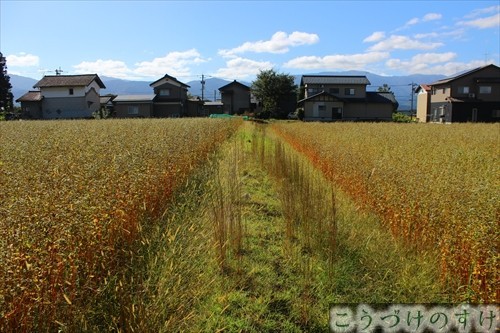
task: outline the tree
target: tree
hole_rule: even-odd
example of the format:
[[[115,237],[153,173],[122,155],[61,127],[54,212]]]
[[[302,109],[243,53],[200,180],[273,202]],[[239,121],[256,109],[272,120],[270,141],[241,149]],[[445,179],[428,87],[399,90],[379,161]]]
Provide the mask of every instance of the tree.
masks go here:
[[[387,84],[384,83],[382,86],[379,86],[378,91],[379,92],[392,92],[391,89],[391,87]]]
[[[287,117],[288,113],[293,112],[296,106],[296,99],[297,87],[294,83],[294,77],[291,75],[278,73],[273,69],[260,71],[256,79],[252,84],[251,88],[252,92],[262,106],[262,112],[256,115],[261,118],[279,118],[283,119]]]
[[[13,95],[11,91],[12,87],[10,82],[10,78],[7,73],[6,59],[0,51],[0,111],[4,117],[8,113],[12,112],[13,106]]]

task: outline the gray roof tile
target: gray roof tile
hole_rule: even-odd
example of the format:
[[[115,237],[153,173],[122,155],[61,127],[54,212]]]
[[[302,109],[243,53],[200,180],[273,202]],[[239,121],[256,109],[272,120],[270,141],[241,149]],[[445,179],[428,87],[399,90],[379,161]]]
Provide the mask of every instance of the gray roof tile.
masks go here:
[[[350,84],[369,85],[370,83],[366,76],[346,76],[324,75],[304,75],[302,77],[301,84]]]
[[[34,88],[56,87],[73,86],[87,86],[95,80],[101,88],[105,89],[105,86],[97,74],[87,74],[83,75],[61,75],[45,76],[39,81],[35,84]]]

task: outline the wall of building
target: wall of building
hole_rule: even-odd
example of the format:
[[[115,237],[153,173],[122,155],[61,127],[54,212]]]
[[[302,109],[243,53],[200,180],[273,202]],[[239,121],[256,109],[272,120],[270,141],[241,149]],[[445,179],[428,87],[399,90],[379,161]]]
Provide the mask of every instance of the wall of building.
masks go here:
[[[116,118],[147,118],[152,116],[153,104],[150,102],[144,103],[116,103],[114,108],[116,113]],[[129,114],[129,106],[134,106],[138,108],[138,114]]]
[[[85,118],[89,118],[93,117],[92,113],[99,107],[99,102],[97,98],[96,107],[89,106],[87,103],[87,100],[84,95],[83,97],[59,98],[44,98],[42,102],[42,114],[44,119],[62,119]]]
[[[416,115],[420,123],[421,122],[427,122],[429,121],[429,117],[428,113],[430,112],[429,107],[429,97],[430,97],[428,93],[424,91],[425,92],[420,92],[417,96],[417,113]]]
[[[184,104],[183,104],[179,102],[155,102],[154,105],[153,117],[166,118],[164,117],[170,118],[174,118],[181,117],[185,116]]]
[[[308,84],[305,90],[305,98],[310,97],[323,91],[342,98],[366,98],[366,85],[330,85],[326,84],[322,85],[318,84]],[[354,95],[346,95],[346,89],[354,89]],[[334,89],[338,89],[338,93],[335,92]]]

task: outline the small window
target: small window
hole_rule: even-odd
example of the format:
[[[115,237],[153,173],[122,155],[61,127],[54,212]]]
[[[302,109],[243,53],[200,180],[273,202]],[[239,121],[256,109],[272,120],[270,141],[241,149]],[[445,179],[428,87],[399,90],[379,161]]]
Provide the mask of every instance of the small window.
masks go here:
[[[314,88],[308,88],[308,93],[309,97],[311,95],[313,95],[319,92],[318,89]]]
[[[326,109],[325,105],[318,105],[318,111],[321,112],[326,110]]]
[[[479,89],[479,93],[482,94],[491,94],[491,86],[480,86]]]
[[[160,89],[159,94],[161,96],[170,96],[170,89]]]
[[[461,86],[463,87],[459,87],[459,93],[462,94],[469,94],[469,87],[467,86]]]
[[[69,95],[73,95],[74,93],[74,92],[73,88],[69,88]]]
[[[330,88],[329,90],[330,94],[339,94],[339,88]]]
[[[353,88],[345,88],[345,95],[346,95],[350,96],[355,95],[355,89]]]
[[[128,115],[138,115],[139,113],[139,107],[137,106],[128,106]]]
[[[500,109],[496,110],[492,110],[492,117],[495,118],[500,118]]]

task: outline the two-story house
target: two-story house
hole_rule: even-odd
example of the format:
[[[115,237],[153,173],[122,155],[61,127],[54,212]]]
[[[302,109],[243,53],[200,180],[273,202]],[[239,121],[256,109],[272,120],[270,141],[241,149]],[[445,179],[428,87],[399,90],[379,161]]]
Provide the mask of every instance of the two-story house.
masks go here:
[[[154,109],[153,113],[154,117],[180,117],[184,116],[187,110],[187,104],[188,98],[187,93],[190,86],[177,80],[176,78],[166,74],[162,78],[150,84],[154,91],[155,96],[154,101]]]
[[[250,87],[247,86],[234,80],[234,81],[230,83],[219,88],[221,95],[221,101],[223,105],[223,113],[232,115],[235,114],[240,114],[246,111],[250,111],[251,107],[251,96]]]
[[[425,111],[426,117],[420,120],[425,119],[431,122],[451,123],[458,122],[495,122],[500,121],[500,67],[490,64],[443,79],[430,84],[430,100],[428,107]],[[421,106],[417,105],[417,109]]]
[[[397,108],[397,102],[392,93],[367,92],[365,87],[371,83],[365,76],[347,76],[325,75],[305,75],[301,77],[300,90],[303,97],[298,103],[298,107],[304,108],[304,121],[337,121],[341,120],[354,121],[388,121],[392,120],[392,114]]]
[[[19,98],[16,101],[21,103],[23,117],[34,119],[65,119],[92,118],[94,113],[100,109],[100,89],[104,89],[105,86],[97,74],[88,74],[84,75],[61,75],[45,76],[33,86],[40,90],[30,91]]]

